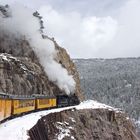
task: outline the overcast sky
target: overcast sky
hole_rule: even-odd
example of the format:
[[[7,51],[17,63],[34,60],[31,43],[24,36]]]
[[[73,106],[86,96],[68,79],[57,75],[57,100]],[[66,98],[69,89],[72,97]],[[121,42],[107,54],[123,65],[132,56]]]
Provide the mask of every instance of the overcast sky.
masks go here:
[[[23,0],[0,0],[0,3],[4,4],[8,2],[10,4],[16,2],[22,3],[23,5],[28,7],[34,10],[38,10],[44,18],[45,25],[47,34],[55,38],[55,39],[60,45],[66,49],[72,58],[105,58],[128,57],[136,57],[140,56],[140,0]]]

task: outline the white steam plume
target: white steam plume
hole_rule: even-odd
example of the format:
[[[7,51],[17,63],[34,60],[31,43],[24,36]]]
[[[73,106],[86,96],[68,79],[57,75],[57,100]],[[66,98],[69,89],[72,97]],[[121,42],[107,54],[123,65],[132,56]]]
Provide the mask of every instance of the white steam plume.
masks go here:
[[[47,39],[42,39],[42,37],[39,31],[40,27],[39,23],[37,18],[32,15],[33,12],[31,10],[16,4],[17,5],[12,5],[11,9],[12,13],[11,14],[12,16],[8,18],[4,18],[0,17],[0,28],[16,35],[19,36],[19,35],[26,36],[26,40],[27,38],[31,45],[31,46],[34,50],[38,56],[42,65],[43,65],[46,72],[50,80],[56,84],[60,89],[65,91],[67,94],[74,93],[75,87],[75,82],[72,76],[68,74],[67,70],[54,60],[54,56],[56,55],[56,52],[54,44],[51,40]]]

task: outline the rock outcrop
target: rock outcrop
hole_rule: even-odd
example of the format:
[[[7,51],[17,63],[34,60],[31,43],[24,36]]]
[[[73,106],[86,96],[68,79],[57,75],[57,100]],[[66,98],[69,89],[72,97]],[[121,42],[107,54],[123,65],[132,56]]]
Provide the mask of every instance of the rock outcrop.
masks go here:
[[[26,40],[20,40],[16,39],[11,41],[11,43],[6,43],[10,41],[7,41],[9,37],[8,34],[6,37],[0,36],[0,87],[0,91],[3,92],[13,94],[20,94],[24,95],[39,94],[56,95],[62,92],[53,82],[49,81],[48,77],[40,63],[38,58],[34,52],[31,48],[29,42]],[[66,50],[60,47],[56,44],[57,52],[56,61],[62,65],[62,67],[66,68],[67,69],[69,74],[73,75],[74,79],[76,82],[76,87],[75,91],[76,95],[78,95],[80,99],[83,99],[80,88],[79,76],[74,64],[67,53]],[[3,59],[3,57],[5,57],[8,59]]]
[[[24,95],[39,94],[52,95],[56,95],[61,93],[66,94],[64,89],[60,89],[56,83],[49,80],[48,76],[40,62],[41,61],[37,54],[36,55],[37,51],[33,50],[34,48],[31,43],[30,38],[32,38],[32,36],[30,36],[27,40],[26,36],[21,33],[14,32],[9,29],[3,29],[3,24],[0,29],[0,54],[2,54],[0,60],[0,91],[5,93],[14,94],[20,94]],[[54,44],[56,53],[54,62],[55,61],[63,67],[63,68],[67,70],[69,75],[72,75],[76,84],[74,92],[77,96],[78,95],[81,100],[83,99],[80,88],[79,76],[74,64],[67,53],[65,49],[61,48],[55,41],[54,39],[50,38],[46,35],[43,34],[43,28],[42,30],[43,21],[41,15],[40,17],[38,12],[37,11],[37,16],[40,24],[41,21],[41,25],[39,31],[41,30],[42,31],[37,33],[39,38],[41,37],[43,41],[44,39],[48,40]],[[7,18],[12,18],[11,14],[10,13],[10,8],[7,4],[6,6],[0,6],[0,20],[3,20]],[[2,58],[2,55],[8,58],[8,60]],[[34,12],[32,16],[36,16]],[[9,58],[14,57],[14,59]],[[34,29],[37,30],[39,29]],[[26,70],[23,69],[25,68]],[[10,53],[10,57],[9,56]]]
[[[69,94],[74,92],[77,96],[78,95],[82,101],[83,97],[80,90],[80,85],[78,73],[73,62],[71,60],[65,49],[62,48],[58,46],[54,39],[49,38],[47,35],[44,35],[42,25],[43,27],[43,22],[42,18],[37,11],[34,13],[29,15],[33,17],[33,19],[29,22],[35,21],[34,17],[39,19],[33,23],[36,25],[37,22],[41,23],[41,26],[39,23],[38,29],[34,29],[36,34],[38,38],[33,38],[34,34],[27,30],[26,32],[30,32],[29,38],[27,33],[24,34],[21,30],[23,29],[19,29],[16,31],[14,31],[9,28],[5,28],[4,24],[7,22],[3,22],[0,26],[0,54],[7,55],[12,55],[9,57],[14,57],[14,59],[12,59],[8,57],[8,61],[3,59],[1,56],[0,66],[1,65],[0,71],[1,75],[0,80],[0,91],[12,94],[24,94],[22,95],[31,94],[36,94],[55,95],[59,94],[63,92],[63,94]],[[65,85],[67,83],[63,83],[62,82],[60,87],[58,83],[59,81],[60,83],[61,75],[60,75],[58,80],[55,76],[55,78],[51,79],[47,74],[46,69],[41,64],[42,61],[39,55],[35,54],[38,53],[37,48],[35,50],[34,45],[39,48],[41,47],[34,44],[30,42],[37,40],[39,41],[38,45],[43,44],[46,38],[47,42],[43,47],[47,47],[47,43],[49,44],[49,43],[53,44],[50,48],[54,45],[55,49],[55,58],[49,57],[50,56],[54,54],[47,54],[48,58],[44,60],[51,59],[54,63],[54,61],[58,63],[59,69],[60,67],[59,71],[64,70],[68,71],[69,76],[65,71],[67,77],[71,77],[72,82],[72,91],[71,89],[69,90],[69,85]],[[11,7],[7,5],[5,6],[0,6],[0,19],[1,21],[10,18],[11,18],[12,21],[12,12],[10,8]],[[22,66],[23,66],[28,70],[24,71]],[[76,83],[75,90],[74,87],[74,83]],[[61,87],[63,84],[66,87]],[[8,67],[10,67],[10,70],[8,70]],[[49,69],[50,72],[53,69]],[[70,92],[68,93],[66,92],[68,91]],[[67,81],[67,79],[64,80]],[[8,14],[9,16],[6,15]],[[16,22],[18,21],[13,21]]]
[[[56,85],[49,81],[45,73],[39,63],[36,63],[32,61],[29,57],[14,57],[9,54],[5,53],[1,53],[0,56],[0,91],[5,93],[19,95],[24,95],[41,94],[45,94],[49,95],[53,94],[57,94],[55,91],[61,92],[60,91]]]
[[[79,110],[71,109],[73,110],[68,110],[57,113],[50,114],[41,118],[33,128],[29,130],[29,132],[30,140],[138,140],[137,136],[134,134],[136,133],[134,127],[132,123],[129,119],[127,119],[125,114],[121,112],[116,112],[111,110],[105,109],[89,109]]]

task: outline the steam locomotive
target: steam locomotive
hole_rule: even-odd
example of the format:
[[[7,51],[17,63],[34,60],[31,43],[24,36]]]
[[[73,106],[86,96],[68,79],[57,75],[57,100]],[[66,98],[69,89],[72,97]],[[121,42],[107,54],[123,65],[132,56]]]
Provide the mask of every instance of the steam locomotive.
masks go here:
[[[78,98],[75,94],[71,95],[61,95],[53,96],[37,95],[27,96],[9,95],[4,93],[0,93],[0,122],[2,122],[8,118],[9,118],[26,113],[27,113],[40,110],[43,109],[48,109],[64,107],[76,105],[78,105],[80,102]]]

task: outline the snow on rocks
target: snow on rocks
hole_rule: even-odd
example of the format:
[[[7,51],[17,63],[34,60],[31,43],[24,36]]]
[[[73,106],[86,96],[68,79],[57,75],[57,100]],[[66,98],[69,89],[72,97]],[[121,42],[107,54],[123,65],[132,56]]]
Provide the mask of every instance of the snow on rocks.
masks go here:
[[[65,122],[64,123],[60,122],[57,122],[56,127],[59,131],[57,135],[56,133],[57,139],[58,140],[63,140],[64,137],[70,137],[74,140],[75,140],[74,136],[71,135],[71,129],[73,129],[70,125],[69,127],[69,123]]]
[[[74,118],[70,117],[69,118],[74,124],[76,122]]]
[[[85,101],[76,106],[67,107],[55,109],[43,111],[38,112],[29,114],[22,117],[19,117],[12,120],[10,120],[2,124],[0,124],[0,140],[27,140],[28,138],[28,130],[30,130],[42,116],[48,115],[50,113],[59,112],[64,110],[73,109],[73,110],[78,109],[76,110],[85,109],[96,109],[101,108],[105,109],[114,110],[116,111],[117,109],[114,108],[100,103],[96,101],[90,100],[86,101]],[[69,132],[71,128],[72,127],[68,126],[67,122],[61,123],[63,122],[58,122],[58,124],[56,125],[60,126],[64,125],[67,126],[67,128],[66,130],[63,130],[61,126],[60,131],[60,133],[58,135],[59,140],[60,140],[65,136],[69,135]],[[75,118],[70,118],[72,121],[76,123],[74,119]],[[61,135],[63,131],[65,131],[64,135]],[[71,138],[71,139],[75,139],[72,135]]]
[[[50,113],[59,112],[65,110],[73,108],[71,107],[65,107],[67,108],[62,108],[49,110],[43,111],[38,112],[29,114],[22,117],[19,117],[12,120],[10,120],[2,124],[0,124],[0,140],[27,140],[28,138],[28,134],[27,134],[28,132],[27,131],[34,126],[39,119],[43,116],[48,115]]]
[[[14,57],[9,54],[5,53],[1,53],[0,56],[4,61],[8,61],[8,62],[12,60],[14,60],[18,61],[16,57]]]
[[[15,57],[12,56],[12,55],[5,53],[1,53],[0,55],[0,59],[3,61],[7,61],[5,62],[10,63],[14,62],[19,63],[19,67],[26,73],[26,72],[29,73],[34,74],[34,72],[30,71],[20,60]]]
[[[113,110],[119,110],[112,107],[98,102],[93,100],[86,100],[88,101],[80,102],[82,103],[74,108],[79,109],[98,109],[99,108]]]

